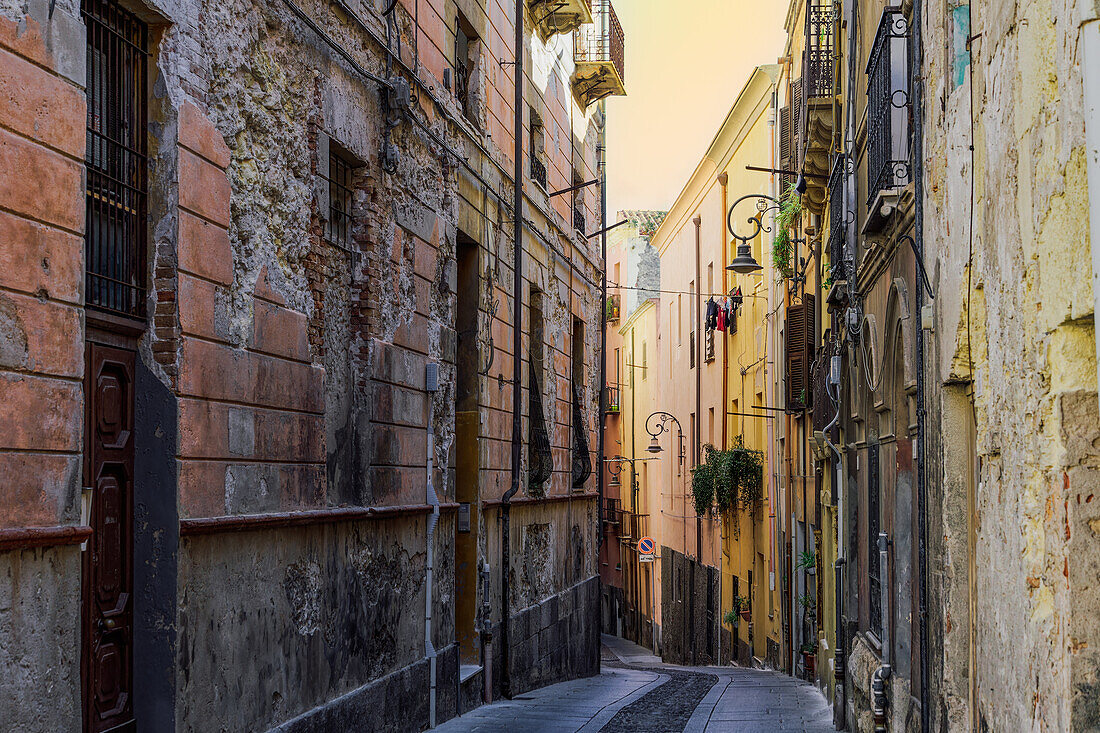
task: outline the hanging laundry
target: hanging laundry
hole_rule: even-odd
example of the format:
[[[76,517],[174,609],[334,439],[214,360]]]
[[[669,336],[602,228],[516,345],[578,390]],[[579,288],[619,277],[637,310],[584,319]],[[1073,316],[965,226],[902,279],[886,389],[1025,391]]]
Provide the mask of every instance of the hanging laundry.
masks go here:
[[[716,320],[716,330],[724,332],[726,329],[727,313],[724,307],[719,307],[717,311]]]
[[[705,322],[705,326],[706,330],[714,330],[717,324],[717,305],[713,298],[709,298],[707,302],[707,306]]]

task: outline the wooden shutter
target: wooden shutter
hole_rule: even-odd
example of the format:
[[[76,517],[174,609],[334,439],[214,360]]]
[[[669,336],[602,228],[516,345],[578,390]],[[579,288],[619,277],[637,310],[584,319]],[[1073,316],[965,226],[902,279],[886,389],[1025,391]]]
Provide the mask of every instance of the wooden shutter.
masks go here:
[[[793,411],[801,411],[812,404],[812,387],[810,383],[810,364],[813,358],[814,348],[814,300],[812,295],[804,295],[802,303],[793,304],[787,308],[786,340],[787,384],[787,407]]]

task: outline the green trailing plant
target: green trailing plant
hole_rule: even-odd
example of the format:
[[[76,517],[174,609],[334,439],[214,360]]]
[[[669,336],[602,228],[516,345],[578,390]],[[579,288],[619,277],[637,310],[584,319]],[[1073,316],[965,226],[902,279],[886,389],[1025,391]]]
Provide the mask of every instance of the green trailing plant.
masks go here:
[[[729,626],[738,626],[739,612],[736,608],[726,612],[723,617],[723,622]],[[735,597],[735,607],[737,602]]]
[[[779,198],[779,210],[775,220],[776,232],[773,242],[772,251],[772,257],[773,265],[782,276],[789,279],[795,277],[794,262],[794,248],[790,233],[797,221],[802,209],[801,197],[795,189],[793,184]]]
[[[763,497],[763,452],[746,448],[744,446],[743,436],[737,436],[735,440],[735,446],[730,452],[730,474],[731,480],[737,487],[737,498],[742,506],[754,508]]]
[[[743,436],[736,436],[733,449],[719,450],[708,444],[704,448],[704,462],[692,469],[692,488],[693,502],[698,515],[707,514],[715,504],[720,511],[736,510],[739,506],[752,508],[762,499],[763,479],[763,452],[744,448]],[[734,532],[738,528],[734,523]]]
[[[691,487],[693,502],[697,515],[701,516],[709,512],[714,500],[715,488],[714,466],[708,462],[704,462],[691,469],[692,476]],[[713,447],[708,445],[704,448],[713,451]]]
[[[798,562],[796,567],[802,569],[813,569],[816,563],[816,558],[814,552],[809,550],[807,550],[800,553]]]

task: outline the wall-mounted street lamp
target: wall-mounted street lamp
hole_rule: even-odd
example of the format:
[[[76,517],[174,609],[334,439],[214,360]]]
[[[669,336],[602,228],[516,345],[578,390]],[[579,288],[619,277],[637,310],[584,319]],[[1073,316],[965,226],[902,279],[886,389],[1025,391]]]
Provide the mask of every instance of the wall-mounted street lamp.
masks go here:
[[[677,418],[670,413],[663,411],[656,411],[647,418],[645,426],[647,433],[651,435],[651,441],[646,450],[650,453],[657,454],[663,451],[658,438],[663,433],[671,430],[668,423],[675,423],[678,432],[679,460],[682,467],[685,457],[684,440],[682,427]]]
[[[736,257],[725,269],[742,274],[749,274],[764,269],[752,255],[750,241],[754,239],[762,232],[770,232],[771,229],[763,224],[762,217],[769,209],[779,208],[780,204],[775,198],[762,194],[749,194],[737,199],[730,207],[727,214],[727,227],[730,233],[738,242]],[[737,233],[733,225],[733,214],[738,205],[747,200],[755,200],[756,212],[746,220],[752,225],[752,231],[746,237]]]

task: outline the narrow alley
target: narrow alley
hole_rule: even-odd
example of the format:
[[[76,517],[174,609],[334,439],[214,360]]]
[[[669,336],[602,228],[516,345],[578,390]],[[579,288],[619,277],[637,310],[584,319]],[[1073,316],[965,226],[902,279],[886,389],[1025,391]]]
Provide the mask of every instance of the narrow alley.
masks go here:
[[[624,639],[604,634],[602,638],[602,670],[596,677],[572,680],[529,692],[509,700],[486,705],[437,728],[442,733],[456,733],[498,731],[528,731],[542,733],[694,733],[725,731],[744,733],[768,733],[791,732],[822,733],[834,730],[831,712],[823,696],[814,686],[778,672],[739,667],[687,667],[665,664],[646,649]]]

